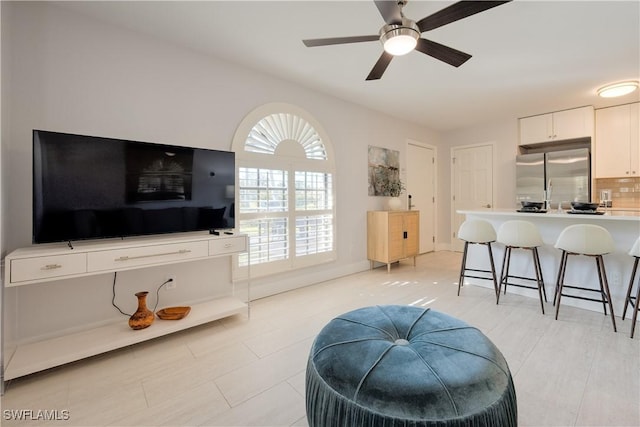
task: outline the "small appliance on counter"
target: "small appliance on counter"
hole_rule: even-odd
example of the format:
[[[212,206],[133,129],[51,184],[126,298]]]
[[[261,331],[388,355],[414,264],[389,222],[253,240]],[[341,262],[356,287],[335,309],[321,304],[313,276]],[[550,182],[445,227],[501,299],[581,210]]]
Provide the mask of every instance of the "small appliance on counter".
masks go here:
[[[609,189],[602,189],[604,190],[600,190],[600,206],[607,208],[611,208],[612,206],[612,191]]]

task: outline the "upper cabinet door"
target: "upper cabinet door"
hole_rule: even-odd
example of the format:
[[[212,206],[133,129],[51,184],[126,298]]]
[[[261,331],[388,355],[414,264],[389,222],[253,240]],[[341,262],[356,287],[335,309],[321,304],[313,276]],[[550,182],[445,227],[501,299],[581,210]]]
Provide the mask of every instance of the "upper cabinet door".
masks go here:
[[[546,142],[550,141],[553,131],[553,117],[551,113],[520,119],[520,145],[524,145],[536,143]]]
[[[520,131],[520,145],[526,145],[589,137],[593,137],[594,129],[594,111],[592,106],[587,106],[578,108],[523,118],[519,119]]]
[[[560,140],[580,138],[593,136],[594,128],[594,111],[592,107],[584,107],[575,109],[561,111],[553,113],[553,140]]]
[[[639,130],[640,114],[639,103],[600,109],[596,111],[596,127],[595,174],[596,178],[607,178],[640,176],[640,145]]]
[[[640,176],[640,103],[635,103],[630,105],[631,126],[630,131],[631,135],[630,140],[630,157],[631,161],[630,168],[630,172],[635,176]]]

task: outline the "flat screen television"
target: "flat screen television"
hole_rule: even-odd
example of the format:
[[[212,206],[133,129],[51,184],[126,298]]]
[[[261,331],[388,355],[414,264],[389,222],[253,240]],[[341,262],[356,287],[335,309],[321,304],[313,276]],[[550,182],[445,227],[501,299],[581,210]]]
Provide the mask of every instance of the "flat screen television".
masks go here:
[[[71,134],[38,130],[33,130],[33,243],[43,243],[108,238],[234,228],[234,210],[235,156],[233,152]]]

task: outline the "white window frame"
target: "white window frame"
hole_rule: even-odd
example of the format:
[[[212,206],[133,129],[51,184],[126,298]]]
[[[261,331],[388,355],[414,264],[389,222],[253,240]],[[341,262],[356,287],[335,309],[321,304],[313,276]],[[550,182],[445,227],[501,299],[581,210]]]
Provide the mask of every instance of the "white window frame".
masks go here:
[[[288,226],[288,245],[289,251],[287,259],[256,264],[251,263],[251,277],[257,277],[285,272],[333,261],[337,258],[336,243],[336,185],[335,162],[333,154],[333,148],[328,136],[320,124],[306,111],[294,105],[286,103],[270,103],[255,109],[244,118],[235,133],[231,149],[236,153],[235,217],[236,229],[240,230],[240,222],[244,220],[286,217]],[[288,171],[288,210],[284,212],[266,212],[244,213],[240,212],[239,183],[239,168],[251,168],[284,170]],[[296,218],[307,215],[311,216],[329,213],[332,218],[332,250],[301,256],[296,255]],[[331,175],[331,209],[299,211],[295,209],[295,171],[327,173]],[[250,152],[246,149],[247,141],[251,131],[261,120],[270,116],[279,114],[287,115],[292,121],[306,125],[304,134],[289,135],[288,129],[284,130],[284,139],[279,140],[271,135],[269,139],[276,142],[261,152],[250,145]],[[248,267],[239,265],[239,256],[235,256],[232,269],[234,280],[241,280],[248,276]],[[315,137],[311,139],[306,138],[311,132]]]

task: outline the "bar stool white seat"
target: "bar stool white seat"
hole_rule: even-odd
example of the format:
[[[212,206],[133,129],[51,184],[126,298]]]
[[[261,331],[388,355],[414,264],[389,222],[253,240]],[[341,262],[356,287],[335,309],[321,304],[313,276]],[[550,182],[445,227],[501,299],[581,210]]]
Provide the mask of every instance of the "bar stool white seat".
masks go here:
[[[557,320],[562,296],[597,302],[602,302],[605,316],[607,312],[607,304],[609,307],[614,331],[617,331],[615,322],[615,318],[608,284],[603,256],[614,251],[615,245],[610,233],[603,227],[590,224],[576,224],[567,227],[561,232],[556,242],[555,247],[563,251],[559,267],[554,298],[554,306],[557,300],[555,320]],[[594,257],[597,267],[600,289],[587,288],[575,285],[565,285],[564,281],[569,255],[581,255]],[[573,294],[564,294],[562,291],[566,288],[600,293],[600,299],[590,298]]]
[[[543,297],[545,302],[547,301],[546,292],[539,258],[538,247],[543,246],[543,241],[537,228],[532,222],[520,220],[511,220],[503,223],[500,227],[497,234],[497,241],[505,245],[505,249],[497,297],[498,304],[503,283],[505,287],[504,292],[506,294],[507,286],[510,285],[524,288],[537,289],[539,296],[542,313],[544,314],[544,308]],[[510,274],[510,262],[513,249],[521,249],[530,250],[532,254],[535,278],[519,276]],[[536,281],[536,287],[521,283],[509,282],[509,279],[517,279],[520,281]]]
[[[463,222],[458,230],[457,237],[465,242],[458,286],[458,297],[460,294],[460,289],[463,285],[464,278],[467,277],[485,280],[492,280],[494,285],[494,290],[497,294],[497,280],[491,244],[496,241],[496,233],[494,228],[489,222],[484,220],[471,219]],[[466,267],[468,248],[469,244],[474,244],[485,245],[488,249],[490,269],[472,269]],[[479,276],[467,274],[467,272],[491,274],[491,277],[483,276]]]
[[[633,308],[632,323],[630,337],[633,338],[637,319],[638,312],[640,311],[640,307],[637,302],[640,301],[640,280],[638,281],[637,292],[635,296],[631,296],[635,277],[637,271],[640,258],[640,236],[636,241],[629,253],[629,255],[635,258],[630,279],[626,297],[622,320],[624,320],[629,304]]]

